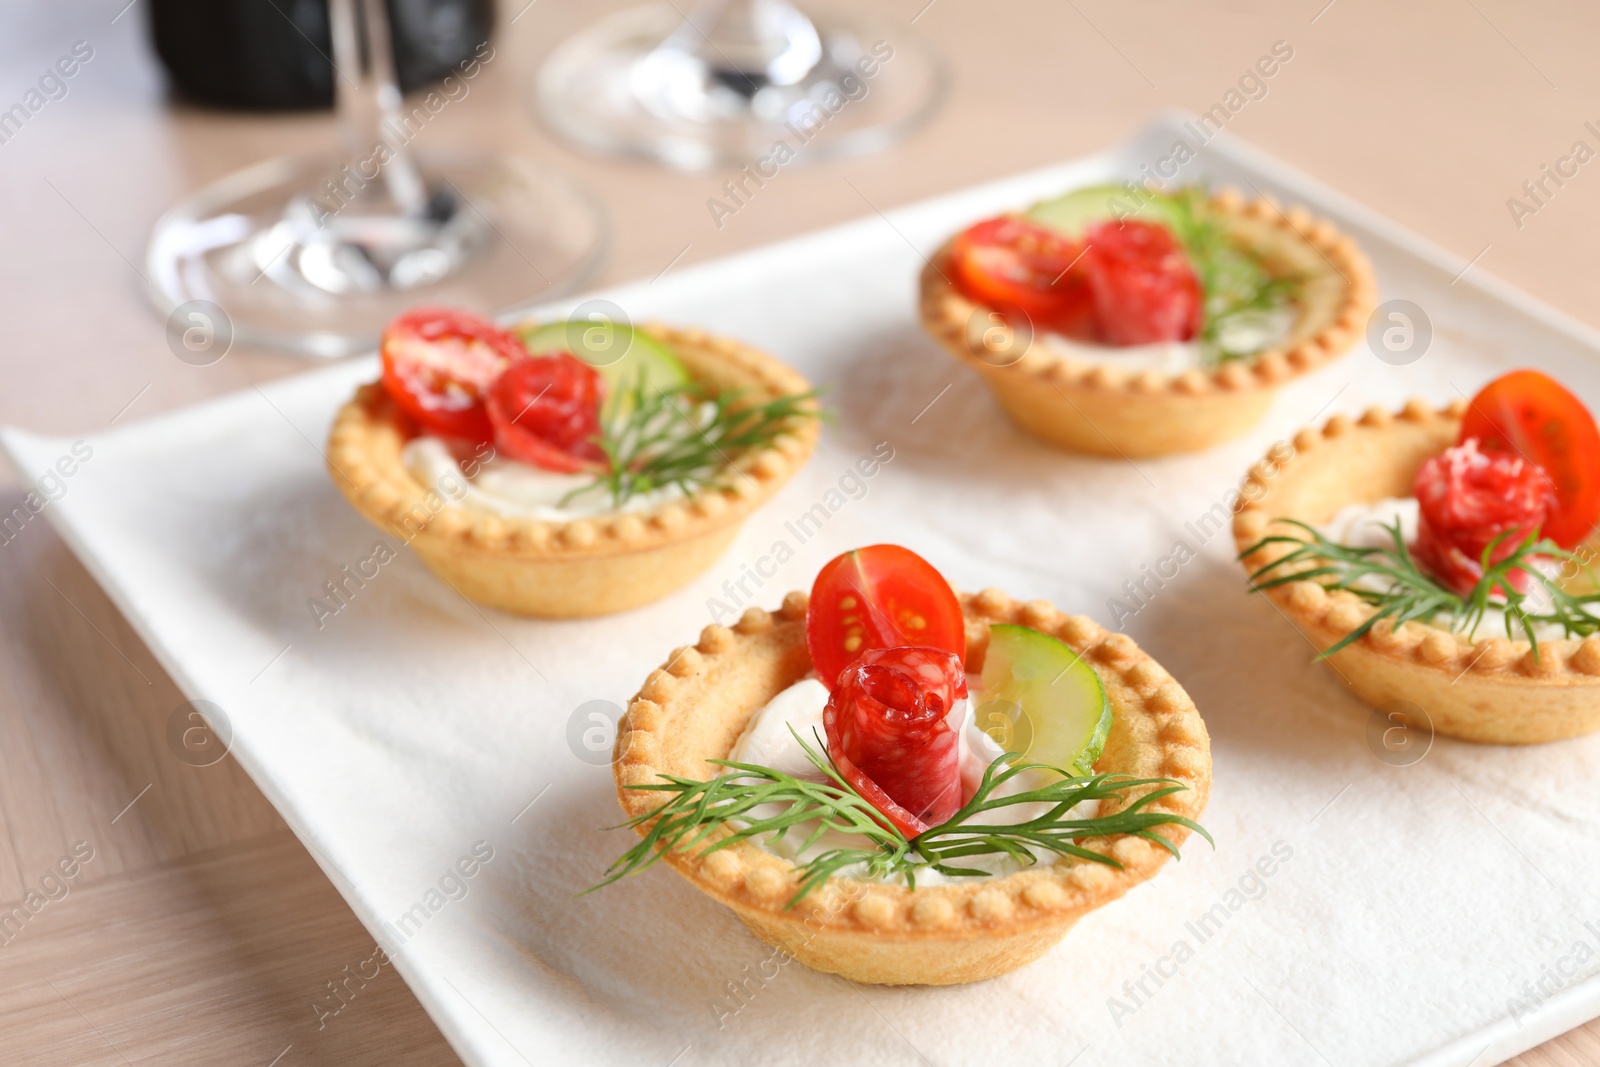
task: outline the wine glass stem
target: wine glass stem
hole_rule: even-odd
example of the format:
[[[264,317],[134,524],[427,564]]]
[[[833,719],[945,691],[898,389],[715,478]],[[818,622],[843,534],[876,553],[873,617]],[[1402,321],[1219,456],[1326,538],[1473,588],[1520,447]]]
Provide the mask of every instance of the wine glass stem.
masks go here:
[[[810,18],[786,0],[700,0],[689,13],[675,43],[699,56],[711,66],[749,77],[771,77],[774,73],[783,72],[796,81],[817,61],[811,50],[797,42],[817,39]]]
[[[420,218],[426,214],[429,199],[426,187],[404,144],[400,93],[395,74],[391,33],[386,0],[329,0],[337,117],[350,171],[369,183],[377,172],[393,202],[405,216]]]

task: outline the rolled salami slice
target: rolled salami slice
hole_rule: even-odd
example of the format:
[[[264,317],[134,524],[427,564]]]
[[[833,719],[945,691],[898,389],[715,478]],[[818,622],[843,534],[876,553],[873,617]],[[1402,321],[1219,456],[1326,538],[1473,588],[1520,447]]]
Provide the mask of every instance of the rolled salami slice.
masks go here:
[[[963,802],[957,724],[948,721],[951,708],[968,694],[963,662],[950,652],[930,647],[906,646],[871,650],[842,671],[823,714],[829,753],[841,775],[909,839],[949,820]]]

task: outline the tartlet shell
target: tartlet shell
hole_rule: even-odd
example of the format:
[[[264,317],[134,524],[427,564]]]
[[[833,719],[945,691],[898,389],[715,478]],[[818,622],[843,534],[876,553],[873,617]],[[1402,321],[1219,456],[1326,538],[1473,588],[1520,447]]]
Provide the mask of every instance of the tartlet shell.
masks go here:
[[[817,419],[803,419],[769,446],[739,456],[724,484],[650,510],[555,522],[501,516],[443,504],[439,496],[412,476],[400,458],[407,435],[404,419],[378,382],[365,386],[336,414],[326,459],[333,482],[357,510],[382,531],[409,544],[434,573],[471,600],[515,614],[542,617],[584,617],[618,612],[656,600],[692,580],[720,555],[749,514],[771,497],[809,458],[820,434]],[[756,402],[809,391],[807,380],[768,354],[737,341],[697,331],[651,324],[643,330],[674,350],[693,376],[719,389],[743,389]]]
[[[1326,661],[1363,701],[1380,709],[1402,700],[1423,710],[1437,733],[1485,743],[1537,743],[1576,736],[1600,728],[1600,637],[1541,641],[1537,659],[1529,642],[1491,635],[1473,640],[1434,625],[1413,621],[1395,629],[1386,621]],[[1251,468],[1234,521],[1235,540],[1241,554],[1271,532],[1303,532],[1276,522],[1291,517],[1317,526],[1349,504],[1410,495],[1417,471],[1426,460],[1456,442],[1467,403],[1461,400],[1441,409],[1415,399],[1397,413],[1373,407],[1357,420],[1336,414],[1319,430],[1301,430],[1287,459],[1281,451]],[[1263,591],[1320,651],[1329,648],[1361,625],[1376,611],[1350,592],[1330,590],[1309,579]],[[1274,544],[1242,559],[1251,574],[1292,549]]]
[[[1009,416],[1024,430],[1059,448],[1100,455],[1142,457],[1200,450],[1241,435],[1259,422],[1280,386],[1344,354],[1363,334],[1378,292],[1369,261],[1356,243],[1332,224],[1297,206],[1284,211],[1270,198],[1246,199],[1235,190],[1223,189],[1211,199],[1237,238],[1270,261],[1305,275],[1298,324],[1284,345],[1248,358],[1179,374],[1121,369],[1113,356],[1101,361],[1079,360],[1053,351],[1030,337],[1019,359],[1014,352],[1021,336],[954,288],[948,263],[954,237],[931,257],[921,273],[920,315],[925,329],[955,357],[984,376]],[[984,345],[985,338],[994,338],[1003,358]]]
[[[704,857],[697,849],[669,852],[664,860],[704,893],[732,909],[762,940],[814,968],[872,984],[956,984],[994,977],[1036,959],[1060,940],[1080,917],[1149,878],[1170,857],[1164,848],[1121,834],[1092,845],[1123,863],[1122,870],[1088,861],[1065,861],[1004,876],[915,889],[834,877],[791,909],[784,908],[798,886],[795,864],[747,841]],[[656,781],[660,772],[704,779],[722,771],[705,760],[726,757],[753,712],[811,669],[804,638],[806,594],[796,592],[774,614],[752,608],[734,627],[708,626],[696,646],[677,649],[648,679],[620,724],[614,769],[620,805],[630,818],[659,805],[660,795],[626,788]],[[1096,769],[1149,777],[1171,777],[1189,788],[1155,802],[1154,808],[1197,819],[1210,793],[1211,761],[1208,733],[1192,700],[1164,669],[1123,634],[1109,634],[1088,618],[1063,615],[1045,602],[1017,603],[994,589],[961,598],[968,623],[968,667],[976,670],[987,647],[989,622],[1018,622],[1057,636],[1095,664],[1115,713],[1113,729]],[[1187,828],[1170,824],[1155,831],[1177,844],[1189,836]]]

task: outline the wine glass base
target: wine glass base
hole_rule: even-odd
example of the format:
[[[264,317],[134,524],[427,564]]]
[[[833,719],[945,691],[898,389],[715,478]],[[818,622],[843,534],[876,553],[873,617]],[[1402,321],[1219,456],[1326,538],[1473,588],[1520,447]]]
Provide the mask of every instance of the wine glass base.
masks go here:
[[[716,61],[716,47],[706,40],[693,50],[663,45],[670,40],[681,43],[693,32],[672,2],[627,9],[604,19],[560,45],[540,69],[535,88],[538,108],[551,127],[580,147],[599,154],[652,159],[687,171],[746,161],[768,161],[769,167],[876,151],[905,136],[932,114],[943,96],[947,80],[944,64],[921,37],[904,25],[864,12],[808,10],[822,54],[811,70],[788,85],[746,76]]]
[[[271,160],[224,178],[184,199],[157,222],[146,256],[152,298],[164,315],[191,301],[208,301],[222,309],[235,340],[329,358],[373,349],[384,326],[400,312],[420,304],[443,304],[491,315],[508,315],[573,290],[594,276],[608,239],[601,209],[586,194],[557,174],[522,159],[470,154],[418,154],[415,160],[428,192],[426,211],[415,219],[396,214],[373,180],[364,182],[337,158],[310,156]]]

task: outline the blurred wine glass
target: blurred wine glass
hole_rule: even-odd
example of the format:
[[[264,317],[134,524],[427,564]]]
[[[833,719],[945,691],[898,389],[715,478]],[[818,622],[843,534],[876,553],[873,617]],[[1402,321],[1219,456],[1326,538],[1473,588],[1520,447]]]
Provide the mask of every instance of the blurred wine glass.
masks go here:
[[[784,0],[701,0],[685,16],[672,0],[610,15],[561,44],[543,65],[536,84],[538,105],[549,124],[579,146],[598,153],[647,158],[689,170],[758,159],[779,167],[802,152],[813,159],[875,151],[902,137],[928,117],[942,98],[947,78],[941,59],[910,27],[855,8],[848,11],[806,10]]]
[[[340,145],[334,151],[270,160],[223,178],[182,200],[157,222],[146,254],[153,299],[165,314],[202,300],[218,307],[237,340],[333,358],[372,348],[385,324],[407,307],[425,303],[454,305],[490,314],[508,314],[573,289],[593,274],[603,254],[606,234],[602,212],[586,192],[553,171],[521,157],[488,153],[421,151],[410,143],[425,125],[467,93],[429,96],[437,106],[406,108],[395,78],[386,0],[328,0]],[[469,84],[495,56],[487,45],[455,71],[456,85]]]

